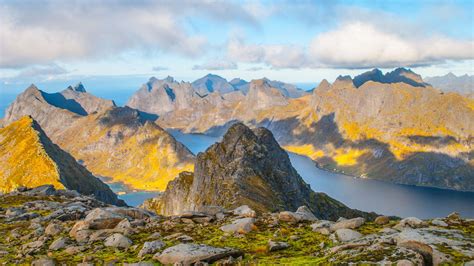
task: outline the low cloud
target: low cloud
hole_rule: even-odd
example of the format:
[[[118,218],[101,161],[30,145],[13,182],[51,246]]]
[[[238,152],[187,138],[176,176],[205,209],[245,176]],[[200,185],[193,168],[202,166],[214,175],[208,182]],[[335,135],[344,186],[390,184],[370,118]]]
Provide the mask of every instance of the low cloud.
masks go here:
[[[169,68],[167,67],[156,66],[152,68],[152,71],[160,71],[169,70]]]
[[[55,77],[68,74],[70,72],[64,68],[56,64],[52,64],[48,65],[40,66],[35,66],[24,69],[25,70],[20,71],[18,75],[14,77],[15,79],[30,78],[54,79]]]
[[[203,63],[205,64],[198,65],[194,65],[192,69],[195,70],[226,70],[237,69],[237,64],[234,62],[223,59],[221,60],[214,60]]]
[[[246,44],[242,39],[232,39],[228,44],[227,49],[228,57],[236,61],[248,63],[263,63],[274,68],[296,68],[305,67],[307,59],[305,53],[305,49],[302,47],[294,45],[281,45],[277,44],[273,45]]]
[[[448,60],[459,60],[474,59],[474,41],[455,40],[442,36],[436,36],[423,38],[409,37],[403,37],[394,32],[386,32],[372,24],[358,22],[354,22],[342,26],[332,31],[323,33],[315,37],[310,46],[309,56],[316,62],[322,66],[350,68],[390,67],[426,65],[442,63]]]

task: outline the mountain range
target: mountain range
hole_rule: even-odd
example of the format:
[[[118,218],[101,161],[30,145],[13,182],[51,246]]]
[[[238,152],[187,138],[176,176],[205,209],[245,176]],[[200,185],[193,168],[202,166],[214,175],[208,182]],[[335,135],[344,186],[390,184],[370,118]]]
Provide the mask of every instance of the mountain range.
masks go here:
[[[44,130],[51,140],[73,156],[95,175],[116,182],[122,182],[130,188],[148,190],[163,190],[168,182],[174,178],[181,171],[192,171],[194,155],[185,147],[164,130],[154,123],[147,121],[148,115],[128,107],[118,107],[111,101],[102,99],[87,93],[82,85],[70,87],[59,93],[46,93],[32,85],[21,94],[17,98],[8,108],[3,123],[7,125],[25,116],[31,116]]]
[[[354,77],[340,75],[332,84],[324,79],[311,93],[303,92],[292,85],[263,78],[248,82],[240,79],[226,80],[216,75],[208,75],[192,83],[180,82],[169,76],[163,79],[151,78],[131,97],[126,107],[117,107],[113,101],[101,99],[86,92],[82,83],[58,93],[45,93],[33,85],[26,89],[8,108],[2,123],[6,126],[26,115],[34,118],[51,140],[73,156],[95,175],[124,183],[132,188],[147,190],[164,190],[169,182],[184,171],[193,172],[196,158],[186,147],[174,139],[165,129],[177,129],[187,133],[199,133],[221,136],[235,123],[242,122],[251,128],[264,127],[270,130],[277,141],[285,150],[310,157],[321,168],[363,178],[369,178],[405,184],[474,191],[473,166],[474,100],[457,93],[441,91],[423,80],[421,76],[408,69],[399,68],[385,74],[376,69]],[[298,98],[294,91],[302,94]]]
[[[461,76],[457,76],[450,72],[443,76],[439,76],[429,77],[425,78],[427,82],[431,84],[435,87],[440,89],[444,91],[448,91],[457,92],[462,94],[469,95],[472,99],[474,96],[474,76],[465,74]]]

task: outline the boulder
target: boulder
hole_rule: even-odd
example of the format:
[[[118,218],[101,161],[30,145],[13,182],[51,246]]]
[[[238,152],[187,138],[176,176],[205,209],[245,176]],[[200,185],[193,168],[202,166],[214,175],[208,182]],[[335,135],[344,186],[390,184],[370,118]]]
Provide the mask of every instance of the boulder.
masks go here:
[[[53,241],[49,247],[50,250],[57,250],[62,249],[66,247],[69,241],[70,240],[66,237],[61,237]]]
[[[338,240],[344,242],[349,242],[358,239],[362,237],[362,233],[361,235],[359,232],[349,229],[343,228],[335,231],[335,234]]]
[[[443,227],[448,227],[449,225],[447,223],[440,219],[433,219],[431,222],[432,225]]]
[[[230,224],[219,227],[222,231],[230,233],[237,233],[244,234],[249,232],[253,230],[254,228],[255,218],[243,218],[235,220]]]
[[[63,230],[64,229],[62,225],[55,223],[50,223],[45,229],[45,234],[48,235],[54,236],[60,234]]]
[[[307,221],[314,221],[318,220],[310,210],[306,206],[302,206],[298,208],[296,212],[284,211],[280,212],[278,217],[280,221],[295,223]]]
[[[415,217],[408,217],[403,219],[395,226],[396,229],[400,229],[406,227],[417,228],[422,227],[426,225],[427,224],[420,219]]]
[[[55,259],[47,258],[42,258],[40,259],[35,260],[30,264],[33,266],[53,266],[57,265],[57,263]]]
[[[330,229],[332,232],[336,231],[340,229],[355,229],[359,227],[365,223],[365,219],[361,217],[356,218],[350,219],[340,221],[331,225],[330,228]]]
[[[211,263],[223,258],[232,257],[237,257],[242,255],[242,252],[234,249],[228,248],[219,248],[206,245],[202,244],[179,244],[166,249],[160,254],[157,254],[153,257],[161,263],[167,265],[179,264],[190,265],[199,262],[204,262]]]
[[[288,243],[284,242],[279,242],[270,240],[268,244],[268,249],[271,253],[271,251],[275,251],[285,249],[289,247],[290,245]]]
[[[33,195],[50,196],[55,195],[56,190],[55,189],[53,185],[41,185],[43,186],[39,186],[25,192],[25,194],[29,195]]]
[[[166,245],[163,241],[157,240],[153,241],[147,242],[146,241],[143,245],[142,249],[139,251],[138,255],[139,259],[148,254],[152,254],[155,253],[165,247]]]
[[[385,216],[378,216],[374,221],[375,224],[382,225],[388,224],[390,221],[389,217]]]
[[[256,212],[253,210],[247,205],[243,205],[237,208],[232,211],[233,215],[239,216],[242,217],[255,218],[256,216]]]
[[[124,215],[121,215],[111,211],[105,209],[99,208],[97,208],[93,210],[85,217],[84,221],[89,223],[89,228],[92,229],[111,229],[113,228],[122,221],[125,217]]]
[[[332,222],[324,220],[320,220],[322,221],[319,221],[310,225],[310,226],[312,229],[314,231],[320,228],[329,228],[332,224]]]
[[[427,265],[432,265],[433,261],[433,248],[426,244],[418,241],[410,240],[406,240],[408,241],[403,241],[397,242],[397,246],[405,248],[410,249],[422,255],[425,263]]]
[[[131,246],[133,243],[130,239],[121,234],[117,233],[115,233],[107,238],[104,242],[104,245],[108,247],[112,247],[121,248],[125,249]]]

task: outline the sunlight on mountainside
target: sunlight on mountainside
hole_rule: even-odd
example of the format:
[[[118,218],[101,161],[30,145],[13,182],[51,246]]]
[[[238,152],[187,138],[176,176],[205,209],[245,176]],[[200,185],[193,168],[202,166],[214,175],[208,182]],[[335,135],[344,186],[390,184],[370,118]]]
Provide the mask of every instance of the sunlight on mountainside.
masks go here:
[[[65,188],[59,181],[60,176],[56,165],[49,156],[45,150],[41,142],[40,133],[34,129],[33,120],[29,117],[24,117],[19,120],[0,130],[0,163],[3,167],[0,167],[0,192],[9,192],[20,186],[27,186],[32,187],[47,184],[51,184],[58,188]]]

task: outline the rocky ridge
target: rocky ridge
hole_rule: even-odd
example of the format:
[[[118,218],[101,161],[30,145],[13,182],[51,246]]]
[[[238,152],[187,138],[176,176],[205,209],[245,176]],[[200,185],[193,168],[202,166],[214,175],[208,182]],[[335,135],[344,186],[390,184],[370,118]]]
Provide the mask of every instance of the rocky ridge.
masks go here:
[[[339,218],[337,222],[319,220],[307,213],[307,208],[302,207],[296,212],[264,213],[258,214],[245,205],[233,210],[190,212],[177,216],[163,217],[137,208],[109,206],[92,198],[80,195],[72,191],[57,190],[54,194],[32,193],[27,188],[7,194],[0,195],[0,232],[4,237],[0,238],[0,263],[13,264],[57,265],[65,263],[108,264],[176,264],[213,263],[217,265],[266,264],[352,264],[356,265],[381,264],[413,265],[470,264],[474,258],[473,235],[474,221],[461,218],[456,212],[444,218],[425,220],[409,217],[401,220],[382,216],[371,222],[360,217],[351,219]],[[229,230],[229,225],[239,225],[233,230]],[[298,219],[288,220],[292,215]]]
[[[9,192],[14,190],[19,187],[28,186],[38,186],[48,184],[52,184],[57,188],[63,188],[72,189],[86,195],[93,195],[98,199],[108,203],[119,205],[126,205],[123,201],[117,199],[117,196],[112,192],[108,186],[95,177],[84,167],[76,162],[72,156],[62,150],[50,140],[35,120],[30,117],[26,116],[12,123],[6,127],[0,129],[0,192]]]
[[[169,183],[166,190],[159,198],[148,201],[144,205],[160,214],[169,215],[175,215],[187,211],[199,211],[209,208],[235,208],[244,204],[259,212],[263,212],[292,209],[305,205],[319,218],[330,219],[336,219],[340,216],[351,217],[359,216],[372,217],[376,215],[350,209],[323,193],[315,193],[303,180],[292,166],[286,152],[280,148],[270,131],[264,128],[258,128],[253,131],[243,124],[237,123],[232,126],[223,137],[222,141],[211,146],[203,153],[199,153],[196,160],[194,173],[182,173],[174,180]]]

